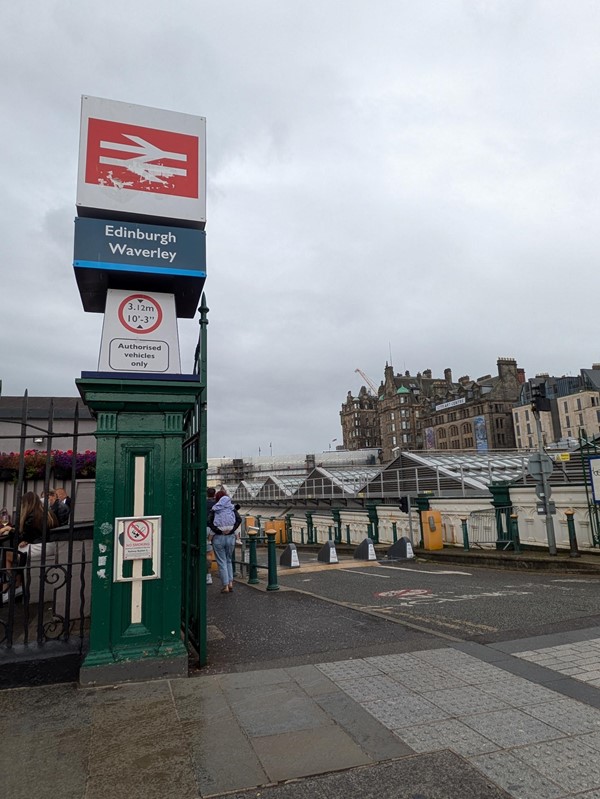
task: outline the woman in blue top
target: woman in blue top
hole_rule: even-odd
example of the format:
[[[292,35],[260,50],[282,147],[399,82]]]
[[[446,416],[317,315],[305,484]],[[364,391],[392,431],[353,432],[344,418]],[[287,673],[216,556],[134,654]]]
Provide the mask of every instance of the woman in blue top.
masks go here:
[[[216,494],[216,501],[210,512],[208,519],[208,525],[212,533],[211,541],[219,570],[220,579],[223,585],[221,593],[229,593],[233,591],[233,555],[235,550],[236,532],[241,523],[241,519],[230,498],[223,490]]]

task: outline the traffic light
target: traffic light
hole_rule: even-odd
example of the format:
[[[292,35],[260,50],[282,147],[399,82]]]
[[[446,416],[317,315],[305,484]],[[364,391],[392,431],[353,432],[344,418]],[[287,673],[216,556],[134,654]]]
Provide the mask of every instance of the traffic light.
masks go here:
[[[542,411],[547,411],[551,409],[550,401],[546,395],[546,382],[531,383],[531,403],[532,411],[535,413]]]
[[[399,507],[402,513],[407,513],[408,515],[410,507],[409,498],[409,497],[405,496],[401,497],[400,498],[399,503]]]

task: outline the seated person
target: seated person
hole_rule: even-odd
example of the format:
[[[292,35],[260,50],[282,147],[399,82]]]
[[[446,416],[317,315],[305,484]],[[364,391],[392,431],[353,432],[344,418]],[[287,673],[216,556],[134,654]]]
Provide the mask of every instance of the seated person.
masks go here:
[[[48,510],[54,514],[60,526],[67,524],[70,513],[70,508],[64,498],[68,498],[64,489],[48,489]],[[43,492],[41,499],[43,504],[44,496]],[[62,493],[63,497],[61,500],[61,494]]]
[[[33,492],[29,491],[22,496],[18,531],[13,527],[6,525],[0,528],[0,536],[12,532],[11,549],[5,549],[5,569],[6,575],[9,581],[13,570],[15,544],[18,540],[17,555],[17,564],[19,571],[15,577],[15,596],[19,596],[23,593],[22,576],[22,570],[31,555],[37,555],[42,552],[44,531],[47,532],[57,526],[57,517],[49,510],[45,519],[43,505],[39,497]],[[9,597],[9,582],[2,584],[2,601],[7,601]],[[46,543],[46,555],[55,548],[53,543]]]

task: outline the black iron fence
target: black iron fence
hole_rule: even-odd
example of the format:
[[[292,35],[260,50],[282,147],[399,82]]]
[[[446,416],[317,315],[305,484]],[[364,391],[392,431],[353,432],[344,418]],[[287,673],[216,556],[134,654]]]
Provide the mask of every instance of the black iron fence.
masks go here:
[[[27,391],[23,397],[19,418],[1,418],[0,452],[14,463],[13,471],[0,473],[0,546],[0,575],[2,582],[0,597],[0,686],[76,679],[86,643],[90,609],[91,540],[93,536],[93,506],[90,502],[90,480],[81,476],[82,457],[78,457],[79,404],[75,402],[69,431],[65,432],[65,418],[61,418],[61,433],[55,432],[54,403],[49,399],[47,419],[31,418]],[[42,498],[41,526],[32,535],[27,519],[32,517],[32,494]],[[63,456],[59,469],[54,469],[53,454],[55,450],[70,452],[71,463],[65,465]],[[20,442],[19,451],[4,452],[3,441]],[[33,432],[45,445],[32,450],[30,446]],[[58,506],[53,503],[62,501],[61,525],[56,527]],[[57,488],[66,494],[62,500],[53,493]],[[85,474],[90,476],[88,456]]]

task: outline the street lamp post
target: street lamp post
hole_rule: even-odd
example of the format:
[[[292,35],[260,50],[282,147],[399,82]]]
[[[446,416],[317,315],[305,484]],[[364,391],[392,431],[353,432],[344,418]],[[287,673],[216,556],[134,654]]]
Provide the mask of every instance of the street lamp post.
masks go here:
[[[542,491],[543,496],[538,498],[542,499],[544,511],[549,554],[556,555],[557,551],[554,526],[550,503],[550,498],[551,490],[548,483],[548,473],[543,467],[543,461],[548,460],[548,456],[545,452],[543,444],[540,414],[541,410],[550,410],[550,400],[546,398],[543,385],[534,385],[532,388],[532,397],[531,406],[535,421],[538,443],[538,456],[540,467],[539,483],[541,483]]]

